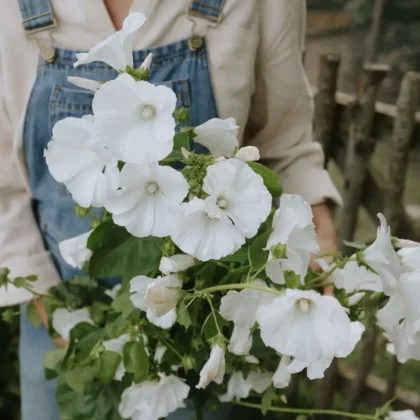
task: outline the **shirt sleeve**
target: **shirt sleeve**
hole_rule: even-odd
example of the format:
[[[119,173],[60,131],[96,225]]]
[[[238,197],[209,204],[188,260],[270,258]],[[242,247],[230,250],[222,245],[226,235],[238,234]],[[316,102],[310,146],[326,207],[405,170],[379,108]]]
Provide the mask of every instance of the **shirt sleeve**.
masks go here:
[[[246,133],[246,142],[260,148],[261,158],[268,166],[279,174],[281,183],[286,193],[300,194],[312,205],[329,200],[341,205],[341,198],[328,173],[324,168],[324,158],[321,144],[312,140],[313,94],[302,63],[302,54],[304,46],[306,19],[306,0],[265,0],[259,3],[261,8],[260,31],[260,45],[256,68],[256,87]]]
[[[31,284],[35,292],[43,294],[51,287],[60,281],[59,277],[49,253],[45,251],[43,242],[31,208],[31,196],[27,185],[21,148],[17,149],[13,142],[14,133],[5,102],[3,91],[3,83],[0,78],[0,267],[10,268],[12,278],[33,275],[38,276],[38,280]],[[9,286],[6,291],[5,287],[0,287],[0,306],[10,306],[30,300],[34,295],[24,289]]]

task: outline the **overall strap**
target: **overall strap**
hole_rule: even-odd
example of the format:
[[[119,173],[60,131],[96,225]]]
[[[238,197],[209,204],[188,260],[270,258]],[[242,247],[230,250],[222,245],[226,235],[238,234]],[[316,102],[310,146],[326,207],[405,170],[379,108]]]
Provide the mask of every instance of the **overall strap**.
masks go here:
[[[188,12],[189,16],[194,16],[206,19],[212,22],[220,23],[223,17],[222,11],[224,6],[225,0],[192,0]]]
[[[31,35],[39,32],[56,28],[57,23],[49,0],[18,0],[19,5],[22,17],[22,23],[26,35]]]

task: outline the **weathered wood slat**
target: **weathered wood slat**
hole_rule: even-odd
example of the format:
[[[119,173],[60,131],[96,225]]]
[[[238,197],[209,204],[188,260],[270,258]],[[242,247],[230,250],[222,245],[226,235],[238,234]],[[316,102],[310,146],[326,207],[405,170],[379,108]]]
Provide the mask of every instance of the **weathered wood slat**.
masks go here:
[[[326,54],[321,56],[320,61],[320,69],[318,83],[318,91],[315,97],[314,130],[314,139],[322,145],[325,157],[325,166],[327,165],[330,156],[331,146],[334,131],[337,129],[335,111],[336,111],[335,94],[337,87],[338,74],[340,63],[340,56],[336,54]]]
[[[358,209],[361,204],[362,194],[362,187],[368,172],[369,161],[375,147],[376,137],[372,136],[373,127],[375,116],[375,105],[378,92],[381,84],[389,69],[389,66],[379,65],[365,65],[360,87],[356,101],[351,108],[351,121],[344,174],[345,182],[344,204],[342,209],[341,216],[340,236],[341,250],[346,253],[352,252],[352,250],[345,246],[343,241],[352,241],[355,233],[358,215]]]

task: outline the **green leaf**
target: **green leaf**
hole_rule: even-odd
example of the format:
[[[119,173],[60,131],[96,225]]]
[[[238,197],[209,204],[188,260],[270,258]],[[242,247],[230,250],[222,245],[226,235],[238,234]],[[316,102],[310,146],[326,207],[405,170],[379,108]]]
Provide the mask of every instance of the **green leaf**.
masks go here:
[[[114,339],[119,337],[127,331],[127,320],[125,316],[124,315],[120,315],[110,323],[105,326],[105,333],[106,337],[110,339]]]
[[[118,295],[114,300],[111,305],[114,310],[119,313],[123,314],[124,318],[127,318],[130,313],[134,310],[134,306],[130,298],[131,295],[129,283],[127,282],[123,284],[123,285]]]
[[[111,382],[114,378],[116,372],[122,360],[122,356],[115,352],[111,351],[104,351],[101,355],[101,357],[97,360],[96,365],[96,375],[102,382],[107,383]]]
[[[63,359],[66,353],[66,349],[61,348],[55,350],[49,351],[44,354],[44,364],[45,376],[48,381],[56,377],[57,377],[60,363]]]
[[[202,334],[204,334],[206,340],[209,340],[213,338],[218,335],[218,331],[214,317],[211,311],[209,315],[206,319],[203,325],[202,330]],[[227,326],[228,322],[222,318],[219,312],[215,312],[217,323],[217,324],[222,332],[223,328]]]
[[[188,133],[184,132],[180,132],[175,134],[174,139],[174,147],[172,151],[161,163],[164,164],[168,164],[176,161],[180,161],[184,160],[184,156],[182,154],[181,149],[184,148],[188,151],[191,150],[189,137]]]
[[[362,250],[367,247],[366,246],[366,245],[362,243],[358,242],[354,242],[342,240],[343,244],[347,246],[348,247],[357,249]]]
[[[236,262],[240,264],[244,264],[247,262],[248,258],[248,250],[249,246],[245,244],[244,246],[243,246],[237,251],[235,253],[228,256],[219,261],[223,263],[228,262]]]
[[[283,271],[286,284],[288,288],[295,289],[300,287],[301,285],[301,277],[297,274],[292,271],[286,271],[288,270],[284,271]]]
[[[177,317],[177,322],[187,330],[191,325],[192,323],[191,318],[187,309],[184,301],[182,301],[178,304]]]
[[[147,379],[149,372],[149,358],[146,352],[145,345],[143,339],[140,337],[139,341],[135,342],[130,342],[125,345],[123,351],[124,366],[128,372],[133,373],[134,377],[134,382],[139,383]]]
[[[265,166],[259,163],[255,162],[248,162],[248,165],[252,168],[254,172],[261,176],[263,179],[264,184],[267,188],[273,197],[277,197],[281,195],[282,189],[278,175],[273,171]]]
[[[14,286],[18,288],[30,288],[32,287],[25,278],[21,277],[18,277],[13,280],[13,282]]]
[[[110,222],[105,222],[100,225],[92,234],[88,241],[88,246],[93,252],[89,267],[89,273],[91,278],[112,277],[121,276],[132,278],[139,275],[143,275],[152,277],[157,273],[162,252],[163,239],[154,237],[138,238],[132,236],[124,228],[113,225],[109,225]]]
[[[35,306],[33,303],[29,303],[26,308],[26,313],[27,319],[37,330],[41,325],[42,323]]]
[[[84,395],[89,392],[92,386],[94,379],[94,371],[92,367],[88,366],[76,365],[73,370],[68,371],[64,374],[68,385],[72,389],[77,393]]]
[[[31,276],[27,276],[24,278],[28,281],[33,282],[37,281],[38,277],[39,276],[33,275],[29,275]]]
[[[256,238],[251,245],[250,250],[250,263],[253,269],[257,271],[263,267],[268,261],[269,252],[264,250],[267,244],[268,239],[271,233],[270,231],[264,233]]]
[[[268,412],[269,408],[271,407],[273,402],[276,398],[276,389],[272,387],[270,387],[264,394],[262,398],[261,405],[262,405],[261,410],[262,414],[265,416]]]

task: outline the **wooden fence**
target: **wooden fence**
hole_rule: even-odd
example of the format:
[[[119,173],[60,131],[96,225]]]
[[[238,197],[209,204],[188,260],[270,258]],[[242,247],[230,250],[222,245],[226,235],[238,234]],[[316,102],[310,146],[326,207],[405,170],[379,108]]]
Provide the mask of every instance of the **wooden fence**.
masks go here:
[[[355,96],[337,92],[337,81],[340,64],[340,57],[334,53],[321,56],[319,77],[315,101],[315,112],[314,131],[315,139],[322,144],[327,162],[332,159],[343,174],[345,182],[344,205],[341,211],[339,231],[341,241],[353,241],[357,224],[359,206],[363,206],[377,224],[377,213],[384,213],[390,225],[394,236],[420,241],[420,225],[410,218],[404,207],[403,198],[410,154],[418,154],[420,150],[420,74],[412,72],[406,74],[401,84],[399,96],[395,106],[376,102],[377,94],[388,71],[388,67],[380,64],[366,64]],[[395,403],[401,407],[413,407],[420,415],[420,400],[419,393],[410,393],[397,388],[399,364],[394,357],[390,376],[386,382],[371,374],[379,341],[381,337],[377,329],[372,327],[367,330],[362,339],[360,361],[355,371],[344,365],[334,365],[327,372],[325,379],[318,386],[317,404],[321,407],[331,406],[335,390],[344,387],[346,391],[346,411],[355,411],[360,402],[368,395],[376,395],[375,404],[380,405],[397,394],[398,399]],[[369,164],[378,142],[386,142],[387,154],[383,169],[378,173]],[[343,244],[341,250],[346,253],[351,251]]]

